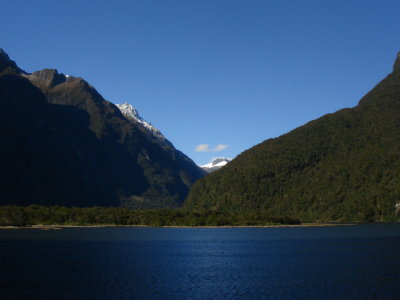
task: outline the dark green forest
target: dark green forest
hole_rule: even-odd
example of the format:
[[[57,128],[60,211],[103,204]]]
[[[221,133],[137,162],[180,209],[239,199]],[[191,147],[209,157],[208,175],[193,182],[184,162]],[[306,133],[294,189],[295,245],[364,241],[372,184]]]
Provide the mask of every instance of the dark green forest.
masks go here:
[[[19,226],[46,225],[115,225],[160,226],[256,226],[286,224],[301,224],[298,220],[284,216],[270,216],[259,213],[251,213],[240,215],[230,214],[218,212],[207,212],[199,213],[177,209],[138,210],[116,207],[89,207],[85,208],[56,206],[48,207],[36,205],[31,205],[26,207],[18,206],[0,206],[0,226]]]
[[[209,211],[228,212],[239,214],[258,211],[273,215],[285,214],[303,221],[323,222],[332,221],[397,221],[400,217],[395,205],[400,202],[400,59],[398,58],[392,72],[363,98],[355,108],[341,110],[324,116],[277,138],[267,140],[241,154],[224,168],[197,181],[192,188],[185,205],[186,208],[197,212]]]

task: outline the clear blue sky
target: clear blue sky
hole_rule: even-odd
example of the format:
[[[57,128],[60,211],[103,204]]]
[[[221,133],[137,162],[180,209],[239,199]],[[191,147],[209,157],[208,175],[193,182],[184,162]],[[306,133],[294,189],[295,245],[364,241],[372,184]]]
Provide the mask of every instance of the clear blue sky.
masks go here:
[[[44,68],[57,68],[61,73],[84,77],[108,100],[114,103],[129,102],[137,108],[142,117],[160,129],[169,140],[197,163],[202,164],[217,156],[232,157],[266,139],[278,136],[322,115],[342,108],[355,106],[360,98],[390,71],[396,54],[400,49],[399,15],[400,1],[334,0],[330,1],[312,0],[275,1],[231,0],[86,1],[78,0],[24,1],[17,0],[1,2],[0,45],[27,73]],[[201,144],[209,144],[200,148],[208,152],[196,152],[196,147]]]

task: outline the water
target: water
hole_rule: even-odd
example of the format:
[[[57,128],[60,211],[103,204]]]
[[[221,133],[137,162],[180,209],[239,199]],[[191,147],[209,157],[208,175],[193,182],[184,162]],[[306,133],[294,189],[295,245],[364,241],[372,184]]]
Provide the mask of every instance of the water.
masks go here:
[[[372,224],[353,226],[286,228],[81,228],[48,231],[31,229],[23,230],[0,230],[0,299],[222,299],[400,299],[400,224]]]

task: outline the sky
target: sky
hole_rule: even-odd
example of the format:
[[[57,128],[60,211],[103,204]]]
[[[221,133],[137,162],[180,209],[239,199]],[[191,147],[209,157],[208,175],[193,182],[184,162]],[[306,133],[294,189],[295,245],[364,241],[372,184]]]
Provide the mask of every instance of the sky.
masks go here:
[[[23,70],[31,72],[45,68],[55,68],[61,73],[82,77],[95,87],[106,99],[114,103],[128,102],[137,108],[142,117],[154,125],[179,149],[199,164],[205,164],[215,157],[233,158],[247,149],[267,139],[279,136],[325,114],[334,112],[342,108],[355,106],[362,97],[390,72],[400,45],[399,19],[400,1],[338,0],[278,0],[156,0],[129,1],[73,0],[10,1],[0,0],[2,15],[0,22],[0,45]]]

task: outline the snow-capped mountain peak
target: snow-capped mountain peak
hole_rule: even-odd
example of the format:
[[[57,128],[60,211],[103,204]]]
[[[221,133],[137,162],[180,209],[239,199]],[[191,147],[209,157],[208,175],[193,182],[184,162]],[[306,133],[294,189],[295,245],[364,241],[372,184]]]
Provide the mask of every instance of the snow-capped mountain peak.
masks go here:
[[[224,166],[231,161],[231,159],[220,157],[216,158],[215,158],[209,163],[201,166],[204,170],[210,173],[219,169]]]
[[[127,117],[143,120],[139,115],[136,109],[130,104],[126,102],[122,104],[116,104],[116,105],[120,110],[123,114],[124,115]]]
[[[122,104],[116,104],[116,105],[124,116],[130,120],[135,122],[139,124],[145,128],[150,132],[156,137],[158,138],[165,139],[165,138],[159,130],[150,123],[144,120],[139,114],[135,107],[134,107],[130,104],[126,102]]]

